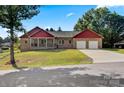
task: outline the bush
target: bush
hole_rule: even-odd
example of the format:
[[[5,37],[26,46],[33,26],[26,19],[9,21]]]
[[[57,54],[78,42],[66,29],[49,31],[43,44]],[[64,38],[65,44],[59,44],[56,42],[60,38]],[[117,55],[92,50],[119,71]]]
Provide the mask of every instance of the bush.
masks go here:
[[[2,47],[2,50],[9,50],[9,47]]]

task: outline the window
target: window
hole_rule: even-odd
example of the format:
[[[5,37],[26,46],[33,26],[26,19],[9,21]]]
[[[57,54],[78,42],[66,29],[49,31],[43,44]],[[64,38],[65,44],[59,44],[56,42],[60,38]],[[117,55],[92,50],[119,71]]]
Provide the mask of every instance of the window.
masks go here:
[[[47,39],[47,46],[49,47],[53,47],[53,39]]]
[[[70,39],[69,42],[70,45],[72,43]]]
[[[39,46],[41,47],[45,47],[46,45],[46,39],[39,39]]]
[[[44,40],[43,38],[41,41],[41,44],[45,44],[46,42],[45,38]]]
[[[38,39],[34,39],[34,45],[36,48],[38,43],[37,40]]]
[[[58,44],[61,45],[65,44],[64,43],[64,40],[58,40]]]
[[[25,40],[25,44],[27,44],[27,40]]]
[[[60,40],[59,40],[58,43],[60,46],[62,41]]]
[[[32,41],[31,46],[33,47],[37,47],[38,46],[37,43],[38,45],[38,40],[36,39],[32,39],[31,43]]]
[[[64,40],[62,40],[62,44],[64,44]]]

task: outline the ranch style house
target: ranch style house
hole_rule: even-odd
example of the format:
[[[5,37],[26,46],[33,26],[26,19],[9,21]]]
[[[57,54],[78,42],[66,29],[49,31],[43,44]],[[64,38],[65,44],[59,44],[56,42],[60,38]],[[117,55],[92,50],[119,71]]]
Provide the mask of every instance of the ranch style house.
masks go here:
[[[102,41],[103,37],[99,34],[89,29],[85,29],[84,31],[46,31],[39,27],[36,27],[34,28],[20,37],[20,47],[21,51],[35,50],[40,49],[63,49],[61,48],[68,49],[95,49],[102,48]]]

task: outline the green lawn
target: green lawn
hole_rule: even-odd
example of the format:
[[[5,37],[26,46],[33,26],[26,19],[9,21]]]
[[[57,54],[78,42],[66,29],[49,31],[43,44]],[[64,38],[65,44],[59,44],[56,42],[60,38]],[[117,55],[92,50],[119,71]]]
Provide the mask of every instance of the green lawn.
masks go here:
[[[86,64],[93,63],[89,60],[91,59],[79,51],[75,49],[59,49],[57,50],[45,50],[35,51],[21,52],[17,51],[15,52],[15,56],[16,62],[19,67],[35,67],[50,66],[68,65],[81,64]],[[7,51],[3,52],[5,53],[0,54],[0,69],[12,69],[11,65],[10,64],[6,64],[8,61],[9,63],[9,52]]]
[[[110,48],[104,50],[109,50],[115,52],[124,54],[124,49],[108,49]]]

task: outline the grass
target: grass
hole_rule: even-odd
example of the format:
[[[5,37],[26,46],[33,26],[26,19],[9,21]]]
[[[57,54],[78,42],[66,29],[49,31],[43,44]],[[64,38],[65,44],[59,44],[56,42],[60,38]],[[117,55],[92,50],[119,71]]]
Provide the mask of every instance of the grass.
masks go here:
[[[52,66],[70,65],[79,64],[88,64],[92,63],[89,57],[88,57],[79,51],[75,49],[59,49],[57,50],[47,50],[33,51],[21,52],[17,51],[15,52],[15,56],[16,62],[19,67],[26,67],[30,68],[37,67]],[[5,64],[8,63],[10,59],[9,58],[9,51],[5,51],[1,54],[0,55],[0,59],[1,57],[0,63],[0,67],[1,71],[3,69],[13,69],[13,67],[9,64]]]
[[[119,53],[124,54],[124,49],[118,49],[117,49],[108,48],[104,50],[107,50]]]

